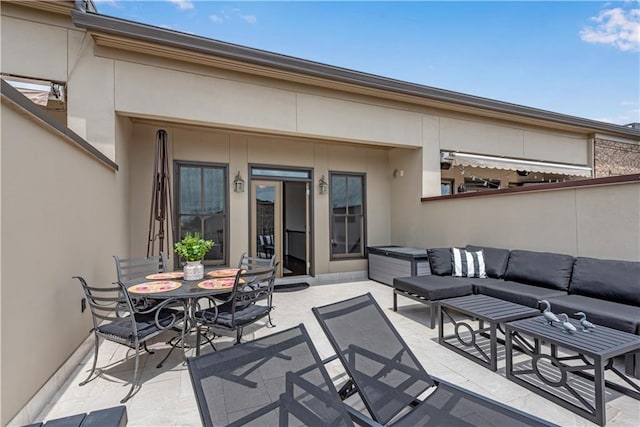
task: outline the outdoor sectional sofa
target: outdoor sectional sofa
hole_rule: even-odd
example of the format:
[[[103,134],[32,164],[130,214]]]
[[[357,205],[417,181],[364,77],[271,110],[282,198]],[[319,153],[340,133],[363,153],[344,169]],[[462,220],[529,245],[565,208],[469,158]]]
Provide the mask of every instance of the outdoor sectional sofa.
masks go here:
[[[538,301],[545,300],[549,302],[554,313],[565,313],[571,317],[577,317],[573,314],[582,310],[591,322],[630,333],[640,335],[640,262],[607,260],[550,253],[501,249],[468,245],[467,251],[483,251],[487,278],[452,277],[451,248],[437,248],[428,250],[431,275],[394,278],[393,310],[397,311],[397,296],[401,295],[431,305],[431,328],[435,327],[439,300],[476,293],[490,296],[539,309]],[[640,355],[636,355],[634,364],[635,376],[640,375]]]

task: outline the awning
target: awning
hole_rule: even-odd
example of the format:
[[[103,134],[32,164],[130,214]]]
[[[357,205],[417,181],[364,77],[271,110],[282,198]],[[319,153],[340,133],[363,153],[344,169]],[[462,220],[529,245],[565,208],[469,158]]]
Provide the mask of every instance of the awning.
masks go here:
[[[2,75],[2,79],[4,80],[33,102],[44,107],[50,107],[50,102],[64,103],[64,89],[62,85],[49,81],[39,80],[6,75]]]
[[[481,155],[453,152],[442,152],[442,161],[450,163],[455,166],[457,165],[461,166],[487,168],[556,174],[564,175],[588,177],[592,177],[592,170],[590,167],[575,165],[524,160],[512,158]]]

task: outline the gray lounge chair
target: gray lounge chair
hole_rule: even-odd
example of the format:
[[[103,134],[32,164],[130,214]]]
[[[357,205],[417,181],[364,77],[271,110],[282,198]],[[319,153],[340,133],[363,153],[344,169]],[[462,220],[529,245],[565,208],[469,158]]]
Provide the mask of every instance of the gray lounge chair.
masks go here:
[[[545,421],[440,380],[431,377],[424,369],[370,294],[360,296],[321,307],[313,308],[313,312],[350,377],[349,381],[340,391],[341,397],[345,398],[358,392],[374,420],[384,425],[405,426],[437,425],[446,426],[543,426],[554,425]],[[432,392],[424,398],[425,392]]]
[[[249,342],[188,359],[188,366],[203,426],[226,425],[284,426],[293,425],[324,426],[349,426],[353,424],[346,406],[342,402],[304,326],[300,324],[296,327]]]

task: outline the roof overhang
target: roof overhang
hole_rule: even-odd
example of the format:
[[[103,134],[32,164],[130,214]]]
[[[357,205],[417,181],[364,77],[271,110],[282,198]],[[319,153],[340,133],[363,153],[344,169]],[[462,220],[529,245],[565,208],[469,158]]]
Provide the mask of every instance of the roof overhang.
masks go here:
[[[487,168],[544,173],[574,176],[588,177],[592,177],[592,168],[585,166],[546,162],[534,161],[503,157],[499,157],[455,152],[443,152],[441,156],[442,160],[456,166],[461,166]]]
[[[600,132],[640,140],[640,130],[499,101],[397,80],[242,46],[122,19],[77,10],[72,12],[73,23],[78,27],[88,30],[98,45],[195,63],[262,76],[410,103],[453,111],[472,113],[478,115],[585,134]]]

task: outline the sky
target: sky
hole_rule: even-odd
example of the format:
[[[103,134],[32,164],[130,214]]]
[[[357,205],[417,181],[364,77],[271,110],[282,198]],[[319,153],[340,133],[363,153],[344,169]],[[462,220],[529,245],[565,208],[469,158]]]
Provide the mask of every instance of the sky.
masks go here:
[[[99,13],[295,57],[409,82],[585,118],[623,125],[640,120],[640,1],[407,1],[238,1],[174,0],[141,1],[127,0],[93,0]]]

